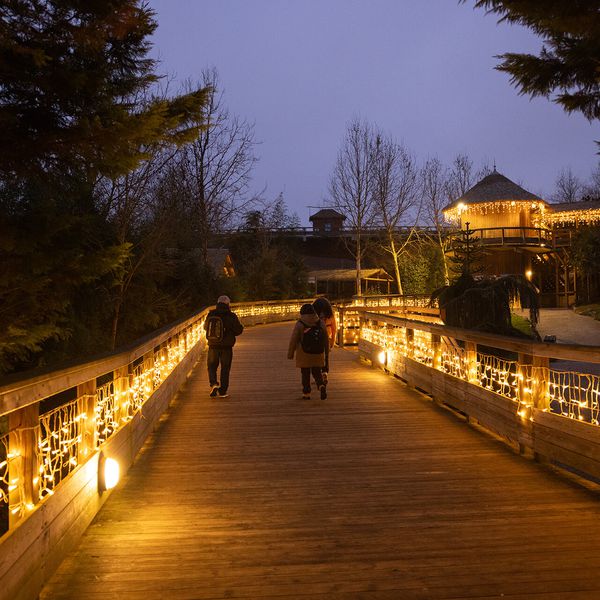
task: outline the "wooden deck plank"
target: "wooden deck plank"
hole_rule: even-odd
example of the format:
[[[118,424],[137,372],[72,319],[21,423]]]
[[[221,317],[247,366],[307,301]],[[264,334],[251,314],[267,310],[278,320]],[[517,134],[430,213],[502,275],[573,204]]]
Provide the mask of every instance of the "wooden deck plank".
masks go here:
[[[215,598],[442,599],[489,598],[575,600],[600,598],[600,524],[599,495],[511,452],[506,446],[472,428],[391,377],[359,364],[355,352],[335,350],[328,399],[302,401],[298,372],[285,356],[290,324],[247,329],[235,349],[230,399],[209,399],[204,365],[197,369],[160,428],[84,536],[80,547],[67,558],[43,591],[41,599],[96,599]]]

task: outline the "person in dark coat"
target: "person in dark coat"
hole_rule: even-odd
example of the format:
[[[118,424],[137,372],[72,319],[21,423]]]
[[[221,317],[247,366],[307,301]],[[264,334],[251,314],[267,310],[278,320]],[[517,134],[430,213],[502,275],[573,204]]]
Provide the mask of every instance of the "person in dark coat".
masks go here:
[[[222,325],[220,339],[214,340],[207,335],[208,347],[207,363],[209,382],[211,389],[209,396],[224,398],[228,397],[229,378],[233,354],[232,350],[238,336],[242,333],[243,327],[236,314],[231,311],[229,296],[222,295],[217,300],[216,307],[208,313],[204,325],[205,330],[208,334],[208,329],[211,324],[211,317],[220,317]],[[217,372],[220,364],[220,382]]]
[[[337,325],[333,309],[328,299],[322,296],[317,298],[313,303],[313,306],[317,315],[325,325],[328,333],[329,349],[330,350],[334,347],[337,331]],[[326,355],[325,365],[322,370],[324,384],[327,385],[328,381],[329,363],[330,354],[329,351]]]
[[[327,398],[326,386],[323,381],[322,370],[326,362],[326,356],[329,351],[329,347],[327,335],[327,330],[325,324],[320,320],[311,304],[305,304],[301,307],[300,314],[300,318],[295,325],[290,340],[288,351],[288,359],[293,359],[296,355],[296,367],[301,368],[301,374],[304,399],[309,399],[311,388],[310,379],[311,373],[320,391],[320,396],[322,400]],[[311,354],[304,351],[301,342],[304,331],[309,328],[317,325],[323,329],[323,352],[316,354]]]

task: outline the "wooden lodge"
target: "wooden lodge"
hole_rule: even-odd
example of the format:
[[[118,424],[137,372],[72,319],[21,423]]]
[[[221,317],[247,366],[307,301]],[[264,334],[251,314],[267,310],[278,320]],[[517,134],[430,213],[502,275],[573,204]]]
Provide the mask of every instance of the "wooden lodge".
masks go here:
[[[486,273],[494,275],[515,274],[525,275],[540,289],[542,305],[548,307],[567,307],[575,303],[577,298],[577,273],[571,261],[571,244],[573,231],[583,225],[597,225],[600,221],[600,201],[558,204],[551,204],[516,184],[502,174],[495,171],[485,177],[454,202],[443,209],[445,218],[463,230],[472,229],[476,238],[485,247],[484,262]]]

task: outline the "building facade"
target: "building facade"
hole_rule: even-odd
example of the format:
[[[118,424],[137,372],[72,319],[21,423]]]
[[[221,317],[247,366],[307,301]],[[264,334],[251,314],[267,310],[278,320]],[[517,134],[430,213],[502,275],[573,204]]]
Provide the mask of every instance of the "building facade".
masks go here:
[[[524,275],[540,289],[542,307],[567,307],[576,303],[578,278],[571,259],[573,237],[579,227],[600,224],[600,201],[559,204],[552,204],[524,189],[500,173],[495,171],[480,181],[453,203],[444,208],[444,216],[452,224],[462,230],[473,230],[474,236],[484,249],[484,266],[487,274],[493,275],[516,274]]]

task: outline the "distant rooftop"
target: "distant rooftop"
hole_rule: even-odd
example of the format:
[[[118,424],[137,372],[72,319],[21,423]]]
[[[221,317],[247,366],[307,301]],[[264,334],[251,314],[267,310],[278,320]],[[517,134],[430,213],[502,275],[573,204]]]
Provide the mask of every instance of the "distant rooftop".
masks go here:
[[[311,221],[316,218],[319,219],[328,219],[337,218],[346,219],[346,216],[333,209],[329,208],[325,208],[320,210],[316,213],[310,216],[309,219]]]
[[[556,203],[551,203],[548,207],[554,212],[559,212],[582,211],[589,210],[600,209],[600,199],[593,199],[595,200],[583,201],[572,202]]]

